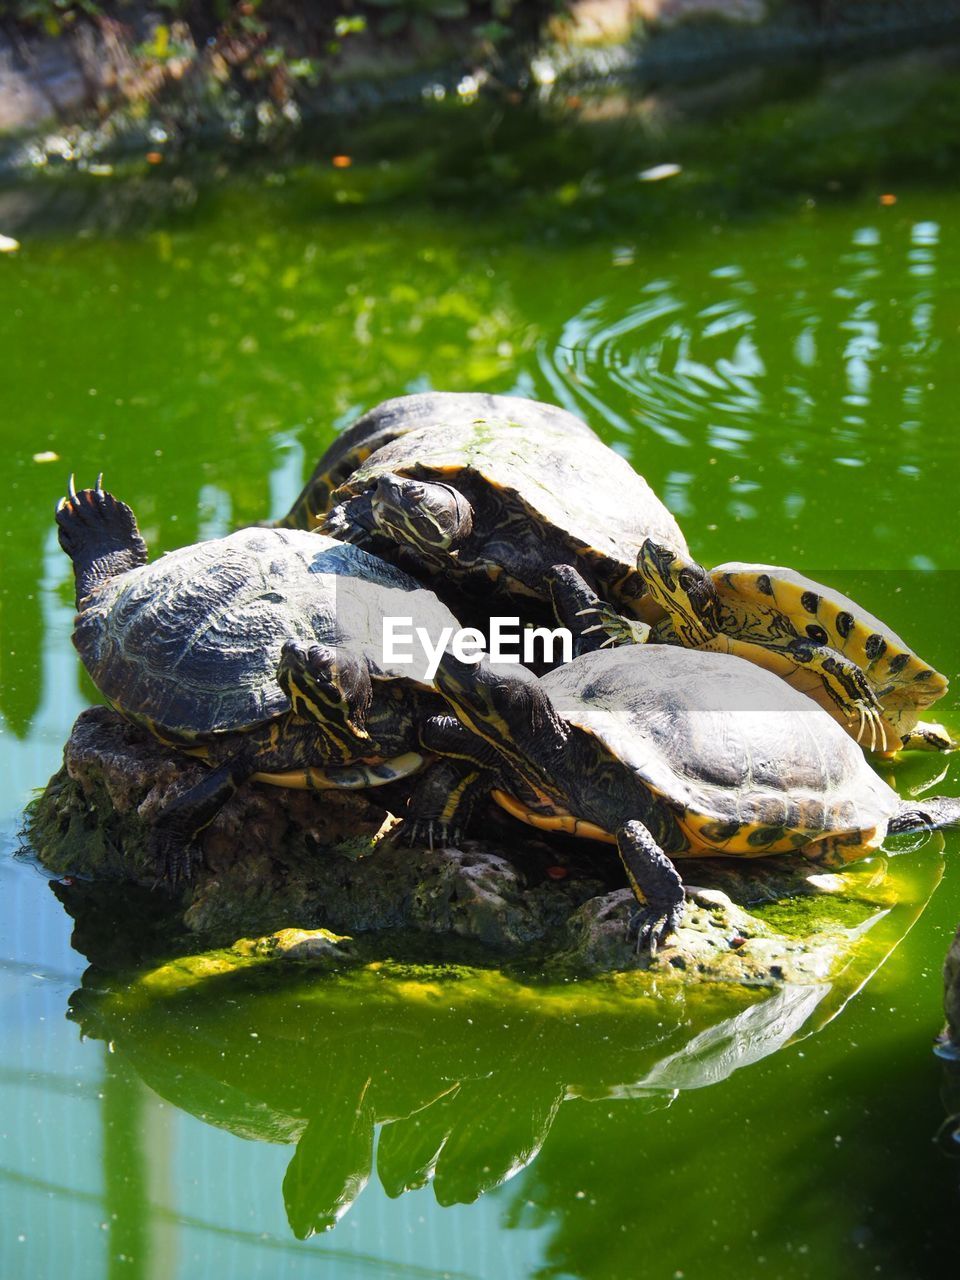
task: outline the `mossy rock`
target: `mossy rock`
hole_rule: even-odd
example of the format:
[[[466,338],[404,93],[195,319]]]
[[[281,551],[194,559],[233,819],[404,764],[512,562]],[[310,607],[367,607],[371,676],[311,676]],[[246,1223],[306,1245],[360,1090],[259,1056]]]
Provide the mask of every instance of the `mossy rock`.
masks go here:
[[[921,876],[873,879],[874,908],[868,928],[848,932],[845,946],[835,947],[829,972],[746,985],[734,969],[713,968],[714,981],[690,983],[696,952],[688,936],[701,928],[694,917],[675,946],[648,969],[618,970],[574,981],[547,965],[398,960],[399,936],[363,935],[351,938],[325,930],[290,929],[128,972],[93,965],[70,1001],[70,1015],[88,1036],[101,1039],[161,1097],[207,1122],[249,1139],[296,1145],[281,1188],[291,1228],[299,1238],[333,1227],[375,1174],[391,1198],[430,1182],[439,1204],[467,1203],[504,1182],[537,1156],[566,1100],[602,1101],[605,1110],[628,1098],[662,1108],[682,1089],[706,1087],[818,1030],[845,1005],[909,927],[938,875],[934,858]],[[589,900],[582,912],[610,923],[608,963],[622,962],[621,891]],[[713,890],[698,911],[731,919],[782,958],[782,942]],[[677,968],[670,959],[685,954],[691,967]],[[808,954],[825,956],[822,940]]]
[[[152,920],[159,954],[200,951],[251,936],[283,935],[278,931],[325,929],[354,940],[337,944],[336,958],[356,963],[384,954],[382,941],[367,947],[365,938],[389,934],[405,955],[487,960],[559,976],[647,970],[659,980],[686,986],[702,982],[770,987],[794,983],[828,983],[849,966],[870,965],[917,916],[940,876],[940,856],[932,847],[890,864],[876,857],[833,875],[818,874],[801,858],[683,860],[679,866],[692,889],[680,928],[655,958],[636,953],[627,932],[634,905],[615,852],[597,843],[561,838],[549,842],[491,808],[477,824],[479,837],[456,847],[411,849],[390,837],[393,819],[379,803],[382,793],[319,795],[251,784],[241,789],[202,836],[203,860],[191,882],[174,895],[154,886],[161,872],[147,852],[150,823],[169,797],[194,780],[203,766],[167,751],[106,707],[81,714],[65,749],[64,765],[29,812],[28,838],[45,867],[78,883],[57,890],[77,919],[77,945],[98,963],[111,967],[117,956],[146,955],[142,920]],[[268,946],[269,956],[282,959],[290,948],[280,941]],[[327,956],[327,944],[312,948],[315,956]]]

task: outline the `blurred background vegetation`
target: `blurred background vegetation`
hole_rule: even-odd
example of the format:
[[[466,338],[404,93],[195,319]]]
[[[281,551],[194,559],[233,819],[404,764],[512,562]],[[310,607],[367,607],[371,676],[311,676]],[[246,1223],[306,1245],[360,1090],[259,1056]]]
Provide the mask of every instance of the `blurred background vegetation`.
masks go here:
[[[56,36],[83,20],[124,21],[139,11],[158,11],[174,20],[188,24],[192,32],[212,35],[233,32],[263,37],[289,27],[306,38],[326,40],[330,45],[371,28],[384,37],[408,33],[412,38],[434,38],[439,25],[453,20],[470,21],[477,35],[493,41],[517,32],[535,29],[548,15],[568,7],[565,0],[463,0],[316,0],[305,4],[287,0],[155,0],[149,4],[131,0],[1,0],[0,16]],[[155,53],[160,58],[167,51],[160,46]]]

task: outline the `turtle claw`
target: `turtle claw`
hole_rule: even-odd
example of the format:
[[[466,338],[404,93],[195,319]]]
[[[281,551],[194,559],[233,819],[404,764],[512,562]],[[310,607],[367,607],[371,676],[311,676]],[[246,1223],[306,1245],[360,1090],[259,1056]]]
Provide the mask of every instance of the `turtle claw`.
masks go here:
[[[177,892],[185,888],[191,882],[195,865],[199,860],[195,855],[195,851],[188,848],[180,850],[178,855],[170,858],[166,863],[161,878],[167,887],[173,892]]]
[[[600,648],[642,643],[648,638],[650,629],[647,625],[638,621],[630,621],[609,608],[593,608],[581,611],[578,616],[588,613],[596,615],[600,620],[581,630],[580,635],[585,636],[599,632],[605,633],[606,639],[600,644]]]
[[[195,868],[202,861],[199,849],[191,842],[184,842],[172,833],[155,830],[150,849],[158,869],[152,888],[156,889],[160,888],[172,893],[178,892],[190,883]]]
[[[650,906],[642,907],[633,913],[628,924],[628,938],[635,938],[635,950],[638,955],[647,953],[652,959],[669,936],[675,932],[679,926],[683,911],[683,903],[681,902],[662,911]]]
[[[408,846],[425,846],[432,852],[437,846],[441,848],[457,844],[460,837],[460,830],[445,822],[439,822],[433,819],[404,819],[398,834],[400,839]]]
[[[876,705],[866,705],[862,702],[858,701],[854,707],[858,718],[858,728],[855,736],[858,743],[873,752],[884,748],[886,743],[886,736],[882,714]],[[869,748],[863,740],[869,729]]]
[[[866,728],[866,717],[862,706],[858,704],[855,709],[858,717],[858,727],[856,735],[857,744],[861,744]]]

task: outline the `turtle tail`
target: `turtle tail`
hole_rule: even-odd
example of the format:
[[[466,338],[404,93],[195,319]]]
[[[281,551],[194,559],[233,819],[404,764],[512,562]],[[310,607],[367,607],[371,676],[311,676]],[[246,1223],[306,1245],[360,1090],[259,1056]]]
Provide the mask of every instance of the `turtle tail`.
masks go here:
[[[960,798],[946,797],[931,797],[918,804],[905,804],[897,814],[890,820],[887,831],[888,835],[903,834],[926,830],[934,830],[943,828],[960,826]]]

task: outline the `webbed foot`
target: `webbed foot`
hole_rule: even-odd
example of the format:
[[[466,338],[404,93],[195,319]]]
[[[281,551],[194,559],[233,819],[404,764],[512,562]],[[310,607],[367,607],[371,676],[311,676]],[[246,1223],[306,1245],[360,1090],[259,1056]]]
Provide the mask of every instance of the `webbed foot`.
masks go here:
[[[653,958],[659,949],[678,928],[683,914],[683,901],[664,910],[647,905],[632,913],[628,926],[628,938],[635,938],[635,950],[638,955],[646,952]]]
[[[202,852],[194,841],[186,841],[175,833],[154,827],[148,847],[157,869],[157,875],[152,888],[161,888],[171,893],[178,893],[191,881],[194,871],[202,862]]]
[[[576,616],[591,624],[583,627],[580,636],[598,635],[599,648],[603,648],[645,643],[650,633],[650,627],[645,623],[624,617],[611,607],[601,602],[598,606],[591,606],[578,611]]]

